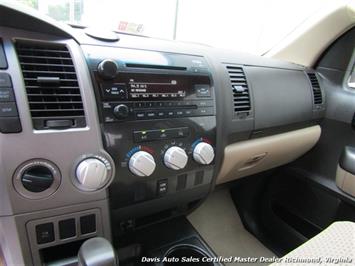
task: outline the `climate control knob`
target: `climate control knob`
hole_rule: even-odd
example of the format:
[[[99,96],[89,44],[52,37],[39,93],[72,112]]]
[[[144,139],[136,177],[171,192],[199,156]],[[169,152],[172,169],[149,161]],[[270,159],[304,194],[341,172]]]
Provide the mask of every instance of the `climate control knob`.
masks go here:
[[[209,144],[205,142],[199,142],[195,147],[193,151],[193,157],[196,162],[201,164],[206,165],[210,164],[213,160],[215,155],[213,147]]]
[[[174,170],[178,170],[182,169],[186,166],[188,159],[188,157],[186,153],[182,148],[176,146],[172,146],[174,147],[171,147],[165,152],[164,157],[164,162],[167,167]]]
[[[138,176],[145,177],[145,176],[149,176],[154,172],[156,165],[155,161],[153,157],[150,153],[143,151],[139,151],[135,153],[134,153],[130,159],[129,162],[129,168],[132,173]]]
[[[106,164],[102,161],[96,158],[87,158],[79,163],[76,169],[76,178],[82,188],[89,190],[96,190],[100,188],[105,185],[107,181],[109,176],[108,171]]]

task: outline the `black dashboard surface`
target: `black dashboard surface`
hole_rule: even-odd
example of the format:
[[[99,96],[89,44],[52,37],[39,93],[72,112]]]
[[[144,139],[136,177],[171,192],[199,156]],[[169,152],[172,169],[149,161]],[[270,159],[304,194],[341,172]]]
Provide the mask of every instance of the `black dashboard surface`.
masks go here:
[[[130,227],[186,213],[205,199],[214,187],[224,159],[224,153],[227,146],[238,142],[277,134],[318,124],[325,112],[325,96],[321,87],[321,79],[313,70],[287,62],[200,45],[118,33],[119,41],[109,41],[93,38],[86,34],[84,28],[74,28],[56,22],[27,9],[20,10],[11,4],[0,4],[0,32],[7,64],[0,67],[0,72],[11,76],[12,84],[1,91],[14,91],[14,99],[11,103],[12,109],[7,106],[3,111],[16,111],[22,127],[20,131],[0,135],[0,193],[3,197],[0,204],[0,218],[11,217],[13,223],[6,223],[7,229],[17,224],[23,243],[31,243],[31,250],[22,247],[23,257],[21,262],[14,259],[13,264],[27,262],[40,263],[40,251],[64,242],[56,238],[50,243],[36,243],[35,225],[42,223],[53,223],[56,227],[59,221],[69,218],[79,221],[83,215],[96,215],[97,230],[92,236],[97,235],[112,238],[110,222],[115,223],[114,234],[118,234]],[[21,184],[22,177],[16,174],[24,172],[29,165],[39,165],[56,170],[54,177],[56,187],[47,193],[36,195],[25,191]],[[159,90],[161,84],[149,84],[150,79],[157,83],[175,85],[181,82],[190,88],[179,88],[166,94]],[[116,68],[112,77],[103,76],[99,67],[106,59]],[[31,52],[20,57],[17,45],[20,41],[35,45],[35,49],[24,47]],[[71,115],[74,107],[75,112],[85,113],[86,125],[77,125]],[[43,114],[43,128],[35,128],[32,123],[35,112]],[[85,174],[86,167],[92,163],[103,170],[92,175]],[[51,113],[60,111],[68,112],[66,117],[54,117]],[[64,243],[86,238],[80,234]],[[101,183],[92,177],[100,174],[105,177]],[[315,103],[315,93],[320,93],[321,103]],[[175,156],[179,157],[178,162],[174,165],[170,159]],[[56,58],[49,57],[47,49],[56,54]],[[117,95],[112,99],[105,96],[105,89],[108,94]],[[139,169],[140,159],[148,163]],[[60,104],[58,109],[50,108],[51,104]],[[123,95],[114,94],[123,88]],[[0,117],[1,123],[9,118]],[[57,97],[55,103],[51,102],[52,97]],[[33,72],[42,74],[31,76]],[[56,90],[48,95],[48,90]],[[14,149],[22,151],[15,154]],[[62,53],[67,56],[63,61]]]

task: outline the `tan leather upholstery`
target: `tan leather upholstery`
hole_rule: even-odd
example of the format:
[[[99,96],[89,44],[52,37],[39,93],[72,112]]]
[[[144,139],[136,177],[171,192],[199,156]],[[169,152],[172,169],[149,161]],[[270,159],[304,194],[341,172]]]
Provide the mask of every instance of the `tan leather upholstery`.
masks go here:
[[[282,258],[281,261],[271,265],[317,265],[321,264],[316,260],[320,260],[322,265],[355,265],[355,223],[351,222],[335,222],[313,238],[291,252]]]

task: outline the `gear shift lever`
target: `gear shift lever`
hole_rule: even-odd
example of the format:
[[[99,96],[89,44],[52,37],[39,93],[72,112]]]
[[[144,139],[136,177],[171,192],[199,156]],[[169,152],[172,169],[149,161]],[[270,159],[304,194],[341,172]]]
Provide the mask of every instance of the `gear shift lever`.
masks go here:
[[[81,266],[117,266],[119,265],[117,257],[115,251],[112,246],[110,242],[105,239],[101,237],[96,237],[88,240],[84,242],[80,248],[78,255],[78,265]]]

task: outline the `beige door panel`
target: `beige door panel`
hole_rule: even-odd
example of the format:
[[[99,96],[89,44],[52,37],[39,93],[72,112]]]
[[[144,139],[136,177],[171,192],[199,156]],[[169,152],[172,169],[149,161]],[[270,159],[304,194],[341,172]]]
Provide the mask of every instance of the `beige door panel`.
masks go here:
[[[355,197],[355,175],[352,174],[346,171],[338,165],[336,177],[336,183],[338,187],[346,193],[354,197]]]

